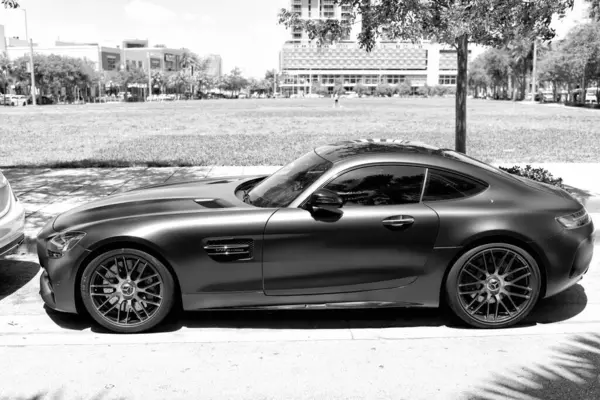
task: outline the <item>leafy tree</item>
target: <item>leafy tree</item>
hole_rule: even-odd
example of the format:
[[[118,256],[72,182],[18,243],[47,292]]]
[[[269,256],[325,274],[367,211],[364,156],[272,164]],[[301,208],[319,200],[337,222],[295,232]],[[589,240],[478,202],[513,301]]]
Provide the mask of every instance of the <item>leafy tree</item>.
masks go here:
[[[500,96],[499,92],[508,89],[508,84],[510,71],[510,64],[509,55],[506,50],[502,49],[493,48],[488,50],[481,55],[483,60],[483,66],[489,78],[491,89],[492,87],[494,98],[499,98]]]
[[[315,83],[314,81],[311,87],[311,93],[314,94],[323,95],[327,95],[328,93],[328,88],[322,85],[321,82],[317,81]]]
[[[547,52],[540,58],[538,66],[538,71],[540,82],[548,82],[552,84],[554,98],[557,100],[558,90],[566,86],[569,90],[572,82],[576,81],[576,78],[571,67],[571,58],[568,52],[560,42],[551,51]]]
[[[386,83],[380,83],[376,88],[376,95],[384,97],[388,97],[392,96],[394,90],[393,90],[392,86]]]
[[[302,19],[299,13],[282,9],[279,14],[279,23],[289,28],[299,28],[307,32],[310,39],[316,41],[318,45],[338,40],[349,34],[352,26],[360,15],[362,30],[358,37],[359,45],[368,51],[372,50],[378,38],[384,35],[389,39],[399,39],[417,41],[429,39],[455,47],[457,52],[456,132],[455,145],[457,151],[466,153],[466,103],[468,44],[473,43],[488,46],[501,47],[515,38],[529,35],[548,40],[554,37],[555,31],[549,27],[555,14],[563,18],[566,10],[573,7],[573,0],[472,0],[458,1],[436,0],[377,0],[333,0],[337,4],[351,8],[349,20],[326,19],[310,20]]]
[[[214,77],[207,74],[206,71],[202,71],[202,72],[194,74],[192,78],[193,85],[195,86],[196,92],[203,96],[207,91],[212,89],[212,88],[216,87],[216,80]]]
[[[600,23],[594,22],[592,23],[579,25],[571,30],[568,34],[563,43],[564,49],[566,49],[570,62],[570,68],[573,80],[578,81],[583,91],[583,95],[578,97],[581,103],[585,103],[585,90],[588,86],[589,81],[600,81]]]
[[[412,92],[412,88],[411,83],[407,80],[397,85],[397,92],[401,97],[405,97],[409,96]]]
[[[276,77],[277,73],[275,69],[270,69],[272,70],[267,70],[265,73],[264,80],[264,84],[268,86],[267,94],[268,93],[273,93],[273,92],[275,85]]]
[[[159,71],[152,71],[151,74],[151,83],[152,87],[151,92],[153,94],[157,94],[161,92],[166,84],[166,79],[167,79],[165,75],[162,71],[158,70]]]
[[[184,70],[180,70],[175,72],[169,73],[167,76],[167,87],[174,88],[177,94],[181,94],[183,89],[191,83],[191,75],[188,71]]]
[[[2,0],[2,4],[3,4],[5,8],[18,8],[19,6],[19,2],[16,0]]]
[[[343,80],[341,79],[336,79],[334,83],[333,94],[343,95],[346,91],[343,85]]]
[[[427,97],[430,96],[431,92],[431,88],[426,84],[417,89],[417,94],[421,96]]]
[[[472,61],[469,67],[468,72],[468,85],[475,98],[477,98],[483,89],[486,94],[491,81],[488,76],[485,63],[486,61],[483,55],[480,55]]]
[[[247,86],[248,80],[242,76],[241,71],[237,66],[230,72],[230,74],[225,76],[223,80],[223,84],[224,90],[231,92],[235,95],[238,95],[241,90]]]
[[[370,91],[370,89],[362,83],[358,82],[354,87],[354,91],[361,97],[365,94],[369,93]]]

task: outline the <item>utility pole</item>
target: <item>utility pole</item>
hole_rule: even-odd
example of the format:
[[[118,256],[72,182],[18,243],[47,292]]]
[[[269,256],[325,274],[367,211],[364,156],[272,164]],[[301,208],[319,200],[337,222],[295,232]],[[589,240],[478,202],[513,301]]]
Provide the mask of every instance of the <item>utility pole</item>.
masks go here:
[[[23,9],[25,16],[25,22],[26,38],[29,43],[30,48],[30,52],[29,56],[30,60],[31,84],[32,105],[36,106],[37,104],[36,94],[35,77],[34,71],[33,50],[33,44],[32,39],[29,38],[28,32],[27,13],[25,9]]]

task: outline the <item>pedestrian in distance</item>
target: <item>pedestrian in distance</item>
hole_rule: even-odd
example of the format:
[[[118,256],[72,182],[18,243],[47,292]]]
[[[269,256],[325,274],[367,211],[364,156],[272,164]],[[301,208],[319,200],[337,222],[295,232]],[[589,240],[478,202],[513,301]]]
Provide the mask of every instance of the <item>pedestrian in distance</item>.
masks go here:
[[[339,105],[339,96],[338,92],[335,92],[333,96],[334,100],[334,106],[332,107],[337,108]]]

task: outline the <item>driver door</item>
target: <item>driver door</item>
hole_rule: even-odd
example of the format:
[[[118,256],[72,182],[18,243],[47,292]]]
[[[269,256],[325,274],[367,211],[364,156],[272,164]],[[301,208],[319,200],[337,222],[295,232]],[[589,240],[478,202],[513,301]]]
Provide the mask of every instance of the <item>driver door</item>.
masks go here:
[[[282,208],[273,215],[266,225],[263,258],[263,280],[264,290],[267,295],[308,295],[327,294],[384,289],[404,286],[415,280],[422,271],[433,249],[437,235],[439,223],[437,214],[420,201],[425,175],[424,167],[397,165],[375,165],[360,167],[343,173],[324,187],[336,192],[346,201],[343,207],[336,210],[310,211],[304,208]]]

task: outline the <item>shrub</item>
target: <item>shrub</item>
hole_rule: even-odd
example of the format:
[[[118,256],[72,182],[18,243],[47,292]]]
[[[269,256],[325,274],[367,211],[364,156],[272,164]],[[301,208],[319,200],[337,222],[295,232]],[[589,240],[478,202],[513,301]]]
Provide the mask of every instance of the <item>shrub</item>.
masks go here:
[[[559,187],[564,189],[563,181],[562,178],[555,178],[548,170],[541,168],[532,168],[530,164],[525,167],[515,166],[508,168],[500,167],[500,169],[512,174],[524,177],[540,182],[548,184]]]

